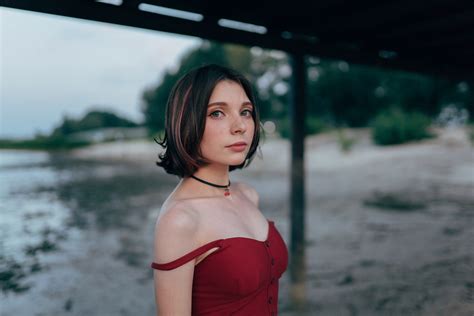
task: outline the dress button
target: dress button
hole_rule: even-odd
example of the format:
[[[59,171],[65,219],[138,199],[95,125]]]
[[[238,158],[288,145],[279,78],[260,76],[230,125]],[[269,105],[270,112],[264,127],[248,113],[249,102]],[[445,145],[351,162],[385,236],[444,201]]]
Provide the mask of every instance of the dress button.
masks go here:
[[[268,300],[268,304],[271,304],[272,302],[272,296],[270,296]]]
[[[275,261],[273,257],[271,260],[271,264],[274,265],[275,263]]]
[[[273,284],[275,279],[273,276],[270,283]]]
[[[270,247],[270,245],[269,241],[266,241],[265,243],[267,247]]]

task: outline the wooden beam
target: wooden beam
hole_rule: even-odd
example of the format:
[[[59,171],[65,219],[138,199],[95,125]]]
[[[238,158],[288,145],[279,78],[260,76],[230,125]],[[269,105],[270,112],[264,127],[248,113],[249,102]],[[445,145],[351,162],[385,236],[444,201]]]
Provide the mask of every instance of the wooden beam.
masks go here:
[[[290,54],[290,60],[292,71],[289,111],[290,127],[291,157],[291,163],[290,168],[291,172],[290,193],[290,221],[291,225],[290,242],[290,269],[291,286],[290,293],[292,302],[295,308],[300,309],[306,305],[306,286],[307,274],[305,250],[306,246],[305,231],[305,181],[304,158],[305,123],[306,111],[305,95],[306,79],[305,58],[303,54]]]
[[[433,75],[440,75],[450,78],[463,79],[472,77],[472,71],[462,66],[463,59],[456,62],[460,64],[449,67],[439,68],[437,62],[422,62],[418,59],[402,58],[384,59],[379,56],[379,47],[359,46],[356,38],[346,43],[337,43],[337,39],[332,39],[328,42],[322,41],[314,41],[308,36],[302,34],[294,33],[290,37],[282,36],[285,25],[281,25],[279,29],[269,29],[268,34],[259,34],[217,26],[216,16],[205,16],[203,21],[199,22],[141,11],[136,8],[137,0],[128,0],[119,6],[88,0],[70,0],[66,2],[59,0],[0,0],[0,6],[4,6],[14,8],[84,19],[160,31],[199,37],[222,42],[236,43],[244,45],[280,50],[290,53],[313,55],[324,58],[342,59],[351,63],[376,66],[397,70],[411,71]],[[292,24],[287,31],[291,32]],[[464,59],[467,65],[469,60]],[[449,64],[449,60],[445,59]]]

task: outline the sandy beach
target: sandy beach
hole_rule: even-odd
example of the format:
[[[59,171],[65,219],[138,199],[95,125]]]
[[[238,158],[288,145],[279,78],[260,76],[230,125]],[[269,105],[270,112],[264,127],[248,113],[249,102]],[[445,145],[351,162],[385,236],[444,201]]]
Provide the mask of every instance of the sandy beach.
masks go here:
[[[474,315],[474,228],[474,148],[470,143],[465,129],[437,129],[438,138],[401,145],[382,147],[372,144],[369,129],[347,129],[345,134],[358,139],[349,153],[341,152],[334,133],[310,136],[305,140],[306,199],[307,313],[295,313],[289,300],[289,273],[280,278],[279,315]],[[153,227],[161,204],[178,181],[177,177],[169,175],[154,165],[160,148],[155,142],[131,141],[97,145],[75,150],[67,155],[52,155],[47,166],[54,165],[55,172],[65,175],[53,185],[36,185],[33,192],[52,192],[68,213],[50,236],[66,236],[54,238],[58,251],[38,252],[36,258],[44,269],[25,278],[32,288],[20,293],[2,293],[2,315],[154,315],[153,278],[151,268]],[[249,168],[231,173],[233,181],[244,181],[255,187],[260,195],[260,208],[266,217],[272,219],[289,245],[289,177],[290,145],[287,140],[269,137],[262,144],[261,157],[256,157]]]

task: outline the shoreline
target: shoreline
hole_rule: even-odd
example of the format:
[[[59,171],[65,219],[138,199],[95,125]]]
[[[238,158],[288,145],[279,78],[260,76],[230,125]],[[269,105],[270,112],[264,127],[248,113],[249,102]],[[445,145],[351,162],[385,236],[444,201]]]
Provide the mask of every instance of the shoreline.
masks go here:
[[[468,128],[439,128],[431,130],[438,136],[436,138],[396,145],[384,146],[375,145],[370,138],[370,128],[350,129],[344,129],[345,136],[357,139],[350,151],[346,153],[341,150],[334,131],[307,136],[305,140],[305,167],[306,171],[331,170],[336,168],[349,167],[386,159],[415,155],[426,150],[434,149],[440,146],[445,147],[462,147],[469,146]],[[139,140],[135,141],[114,142],[94,145],[85,148],[73,149],[69,153],[73,158],[91,160],[127,162],[140,164],[153,163],[158,160],[158,154],[162,152],[162,148],[153,141]],[[253,160],[247,169],[251,171],[256,172],[287,169],[290,162],[290,143],[288,139],[270,137],[259,145],[262,154],[260,158],[258,149]],[[270,159],[271,163],[267,163],[266,159]]]

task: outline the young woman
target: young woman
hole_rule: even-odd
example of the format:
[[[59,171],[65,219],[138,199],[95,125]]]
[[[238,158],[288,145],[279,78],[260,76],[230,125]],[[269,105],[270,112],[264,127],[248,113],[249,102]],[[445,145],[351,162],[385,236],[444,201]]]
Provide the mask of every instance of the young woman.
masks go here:
[[[155,295],[158,315],[250,315],[254,316],[277,315],[278,303],[278,281],[288,266],[288,250],[273,221],[268,220],[258,208],[258,195],[255,189],[246,183],[230,182],[230,171],[248,166],[254,155],[258,146],[260,135],[259,115],[251,85],[247,79],[236,71],[212,64],[194,69],[182,77],[174,86],[168,100],[165,117],[165,136],[159,143],[165,150],[159,157],[157,164],[165,169],[167,173],[177,175],[181,180],[163,204],[155,226],[153,263]]]

